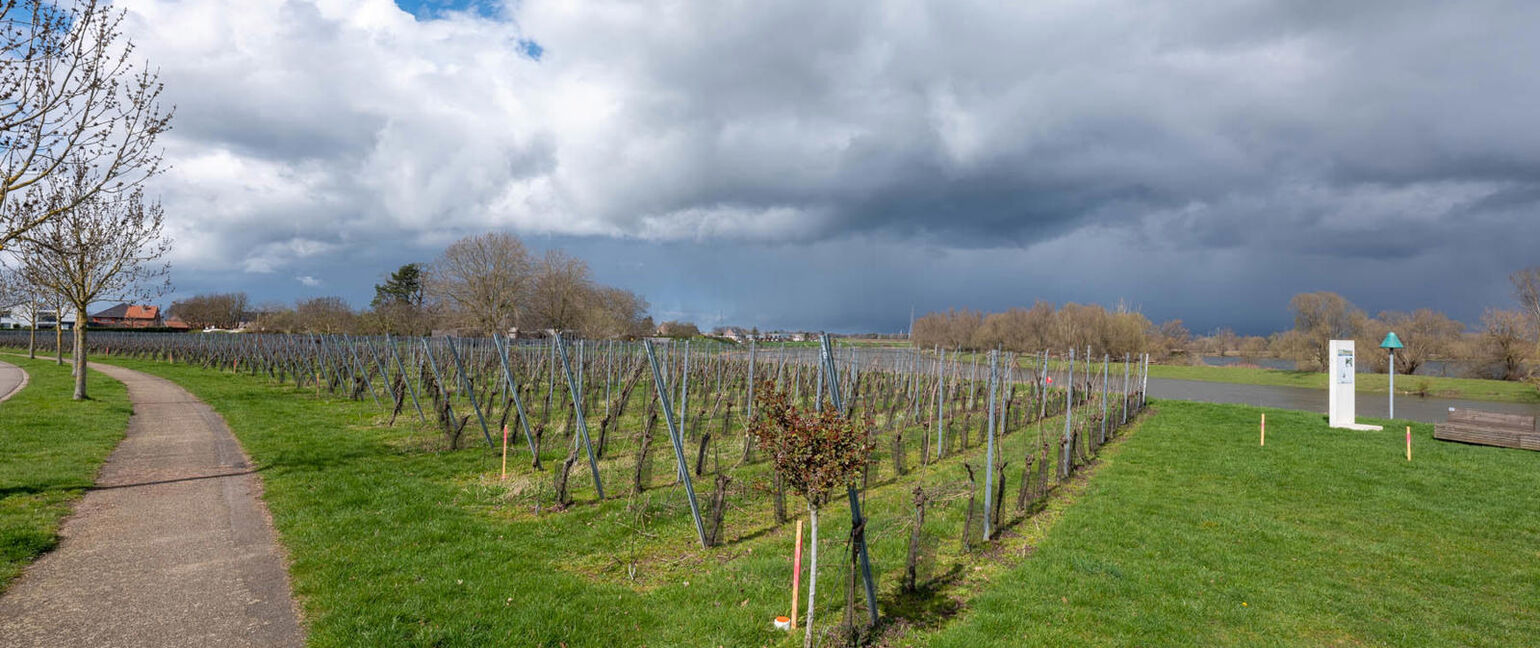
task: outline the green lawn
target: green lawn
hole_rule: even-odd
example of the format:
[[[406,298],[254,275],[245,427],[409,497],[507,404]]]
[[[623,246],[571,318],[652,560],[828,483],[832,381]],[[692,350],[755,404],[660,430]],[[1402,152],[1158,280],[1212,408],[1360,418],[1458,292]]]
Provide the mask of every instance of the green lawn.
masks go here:
[[[733,474],[725,546],[700,550],[683,494],[672,478],[667,437],[658,432],[651,489],[633,496],[627,476],[635,457],[618,438],[616,451],[599,461],[611,498],[597,504],[584,461],[573,471],[575,506],[563,512],[550,512],[551,471],[568,443],[552,432],[543,454],[547,469],[534,474],[516,437],[507,483],[496,480],[498,458],[473,431],[468,449],[446,452],[437,434],[416,426],[411,406],[393,429],[372,402],[327,399],[251,376],[114,357],[107,361],[165,376],[184,385],[222,414],[261,470],[273,519],[292,560],[291,573],[313,646],[442,646],[543,645],[555,646],[800,645],[799,638],[771,629],[772,617],[789,612],[791,527],[773,524],[765,461],[736,466],[738,434],[728,434],[719,463]],[[976,439],[970,448],[895,481],[884,451],[867,495],[868,530],[882,609],[901,612],[918,626],[943,623],[972,591],[1027,553],[1086,482],[1078,477],[1060,488],[1046,510],[1026,518],[1009,506],[999,555],[962,551],[958,536],[967,500],[963,460],[979,466],[984,450]],[[818,628],[832,631],[841,614],[848,519],[843,500],[831,504],[822,519]],[[911,523],[910,492],[916,482],[924,482],[933,502],[927,513],[922,596],[897,593]],[[1002,439],[1003,455],[1011,459],[1008,501],[1014,503],[1024,448],[1039,437],[1033,427]],[[715,489],[710,473],[695,481],[703,506]],[[1063,426],[1050,420],[1044,429],[1051,439]],[[802,510],[792,494],[786,503],[794,516]]]
[[[1540,453],[1432,441],[1430,425],[1414,425],[1414,462],[1404,458],[1404,432],[1398,427],[1375,433],[1327,430],[1320,415],[1268,409],[1267,446],[1258,447],[1258,408],[1161,401],[1156,416],[1124,444],[1111,451],[1081,502],[1067,511],[1030,560],[993,581],[960,620],[922,642],[938,646],[1108,645],[1487,646],[1533,645],[1540,628]]]
[[[4,356],[5,361],[21,367],[30,374],[30,385],[0,405],[0,591],[31,561],[56,545],[59,523],[70,511],[73,504],[94,481],[98,468],[124,434],[131,410],[123,384],[97,373],[90,374],[88,387],[95,400],[76,402],[71,400],[73,383],[68,366],[56,366],[52,360],[28,360],[24,357]]]
[[[1163,402],[1158,413],[1108,450],[1094,470],[1060,487],[1043,512],[1007,516],[1002,540],[988,551],[963,553],[957,535],[966,498],[961,461],[978,463],[983,449],[975,446],[902,479],[880,468],[867,495],[872,558],[884,610],[910,619],[903,627],[886,627],[885,643],[907,645],[1521,645],[1540,634],[1540,553],[1540,454],[1432,442],[1427,426],[1417,426],[1416,463],[1404,461],[1400,433],[1327,432],[1320,416],[1269,409],[1269,445],[1256,447],[1256,408]],[[181,382],[223,414],[260,469],[275,522],[289,555],[312,646],[553,646],[796,645],[799,640],[768,628],[771,617],[788,611],[790,528],[770,523],[762,462],[735,467],[731,455],[720,459],[734,477],[725,546],[699,550],[660,434],[651,490],[628,495],[630,455],[621,448],[599,462],[612,498],[597,504],[583,461],[573,473],[576,504],[566,512],[549,511],[551,468],[567,442],[554,433],[547,441],[544,473],[530,471],[523,451],[512,454],[508,482],[496,480],[498,460],[473,431],[469,449],[447,453],[436,434],[410,424],[411,410],[391,429],[373,403],[326,399],[247,375],[113,357],[111,361]],[[831,629],[843,606],[844,507],[831,505],[822,533],[818,626]],[[907,492],[922,481],[935,501],[925,520],[924,596],[909,597],[896,592],[911,521]],[[1029,427],[1003,439],[1013,502],[1023,452],[1038,432]],[[695,483],[704,502],[713,490],[709,474]]]
[[[1526,403],[1540,403],[1540,390],[1534,385],[1520,382],[1427,376],[1410,376],[1398,375],[1396,379],[1397,394],[1417,394],[1462,399]],[[1326,373],[1252,368],[1179,365],[1152,365],[1149,372],[1152,377],[1204,381],[1326,389]],[[1358,374],[1356,381],[1358,392],[1387,394],[1389,377],[1385,374]]]

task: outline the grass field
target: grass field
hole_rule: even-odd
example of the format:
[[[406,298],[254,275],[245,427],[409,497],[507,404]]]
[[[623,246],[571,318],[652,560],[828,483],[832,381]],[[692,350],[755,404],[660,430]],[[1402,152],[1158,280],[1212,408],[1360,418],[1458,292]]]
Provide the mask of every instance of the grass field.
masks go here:
[[[478,429],[469,449],[447,453],[438,434],[404,422],[387,429],[373,403],[322,399],[253,377],[114,357],[113,362],[161,375],[183,384],[222,413],[261,471],[276,527],[291,556],[294,590],[300,596],[312,645],[556,646],[793,645],[799,640],[771,628],[772,617],[789,612],[792,528],[773,524],[765,462],[734,466],[725,545],[700,550],[681,489],[674,484],[666,441],[655,451],[654,487],[633,496],[623,475],[635,459],[617,449],[599,462],[612,498],[596,504],[586,470],[574,470],[576,505],[562,512],[550,512],[550,467],[565,450],[564,442],[547,440],[546,472],[533,473],[517,445],[508,482],[497,480],[498,455],[482,446]],[[988,579],[1021,559],[1086,482],[1079,477],[1060,486],[1045,510],[1026,518],[1008,505],[1002,542],[990,552],[963,552],[959,536],[967,498],[963,460],[979,465],[984,451],[976,439],[970,448],[896,481],[886,460],[876,469],[867,495],[868,531],[882,608],[907,619],[905,626],[886,629],[896,637],[943,623]],[[843,502],[832,503],[822,517],[818,628],[832,630],[843,611],[847,517]],[[901,595],[898,587],[911,526],[910,490],[922,481],[930,495],[920,595]],[[1014,503],[1022,455],[1037,431],[1024,429],[1002,440],[1002,451],[1011,461],[1007,501]],[[714,490],[710,472],[695,482],[703,503]],[[740,438],[731,434],[720,467],[732,463]],[[1054,436],[1063,424],[1049,422],[1045,433]],[[794,516],[801,510],[793,496],[787,502]]]
[[[1463,399],[1522,403],[1540,403],[1540,387],[1520,382],[1428,376],[1401,376],[1396,377],[1397,394],[1414,394]],[[1187,380],[1327,389],[1326,373],[1252,368],[1154,364],[1149,370],[1152,377]],[[1364,393],[1388,393],[1389,376],[1385,374],[1361,374],[1356,376],[1357,390]]]
[[[88,387],[95,400],[76,402],[71,400],[73,385],[69,366],[56,366],[52,360],[29,360],[23,357],[5,356],[5,361],[21,367],[30,374],[30,385],[0,406],[0,591],[30,562],[56,545],[58,525],[87,487],[93,484],[98,468],[124,434],[130,410],[124,385],[103,375],[91,373]]]
[[[958,485],[963,461],[979,462],[977,446],[916,473],[935,501],[924,523],[927,537],[921,595],[900,595],[897,586],[911,520],[907,481],[879,469],[868,492],[869,536],[883,610],[907,621],[884,628],[881,642],[900,645],[1521,645],[1539,633],[1540,558],[1540,454],[1432,442],[1427,426],[1417,426],[1416,462],[1405,462],[1400,434],[1326,431],[1320,415],[1269,410],[1269,444],[1256,447],[1256,408],[1163,402],[1157,413],[1104,453],[1099,466],[1063,485],[1040,513],[1009,516],[1001,540],[986,551],[963,552],[958,537],[966,491]],[[534,474],[516,452],[508,482],[496,479],[498,456],[483,446],[448,453],[435,432],[402,423],[387,429],[373,403],[324,399],[248,376],[149,362],[112,359],[178,381],[222,412],[260,469],[313,645],[470,646],[795,645],[798,639],[769,629],[769,618],[788,609],[791,529],[772,523],[758,463],[735,468],[726,545],[701,551],[668,463],[659,461],[651,490],[595,503],[586,472],[574,471],[576,505],[562,513],[549,510],[550,471]],[[832,629],[843,608],[847,525],[843,507],[831,505],[821,539],[819,626]],[[1022,451],[1037,438],[1029,428],[1003,440],[1013,495]],[[600,461],[611,494],[627,492],[623,452]],[[704,500],[713,489],[708,475],[695,483]],[[548,467],[565,448],[551,440]]]
[[[1405,461],[1403,430],[1368,433],[1327,430],[1320,415],[1268,409],[1267,446],[1258,447],[1257,408],[1159,401],[1157,414],[1128,442],[1112,451],[1080,502],[1067,511],[1030,560],[992,582],[961,619],[921,642],[939,646],[1107,645],[1488,646],[1533,645],[1540,631],[1540,453],[1432,441],[1431,426],[1414,425],[1414,462]]]

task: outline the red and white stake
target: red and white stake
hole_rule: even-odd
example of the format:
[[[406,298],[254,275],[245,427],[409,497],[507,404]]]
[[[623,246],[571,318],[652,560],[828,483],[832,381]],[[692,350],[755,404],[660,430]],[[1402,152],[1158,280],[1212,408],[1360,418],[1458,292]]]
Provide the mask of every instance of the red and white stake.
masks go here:
[[[800,579],[802,548],[802,521],[798,519],[795,526],[795,532],[794,567],[792,589],[791,629],[795,630],[797,626],[798,612],[798,600],[800,585]]]
[[[1260,433],[1260,439],[1259,446],[1265,446],[1265,413],[1261,414]]]
[[[1411,433],[1409,425],[1406,428],[1406,457],[1409,462],[1412,460]]]

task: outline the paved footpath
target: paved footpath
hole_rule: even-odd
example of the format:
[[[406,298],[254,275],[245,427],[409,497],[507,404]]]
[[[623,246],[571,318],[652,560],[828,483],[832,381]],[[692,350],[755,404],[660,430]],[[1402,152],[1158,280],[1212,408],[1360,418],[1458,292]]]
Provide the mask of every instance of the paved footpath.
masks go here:
[[[15,365],[0,361],[0,402],[7,400],[27,384],[27,373]]]
[[[134,408],[126,435],[102,468],[95,488],[87,492],[62,527],[62,544],[28,568],[0,599],[0,643],[7,647],[302,646],[304,642],[288,582],[284,560],[260,496],[261,484],[223,420],[205,404],[170,381],[118,367],[93,365],[96,369],[125,383]]]

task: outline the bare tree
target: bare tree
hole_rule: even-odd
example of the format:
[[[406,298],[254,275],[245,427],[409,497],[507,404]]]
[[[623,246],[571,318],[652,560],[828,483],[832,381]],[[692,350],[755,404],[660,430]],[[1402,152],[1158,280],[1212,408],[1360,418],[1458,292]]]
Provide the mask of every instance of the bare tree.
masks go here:
[[[1302,337],[1303,344],[1295,350],[1301,354],[1296,359],[1320,369],[1328,367],[1328,341],[1334,339],[1353,339],[1366,319],[1361,311],[1353,306],[1348,300],[1333,292],[1298,293],[1290,300],[1290,309],[1294,311],[1295,329]]]
[[[89,165],[79,165],[65,178],[51,178],[47,183],[49,200],[38,207],[58,214],[36,226],[19,245],[26,275],[41,287],[64,296],[77,313],[77,324],[73,327],[75,400],[88,399],[86,388],[87,363],[85,313],[92,303],[103,300],[140,301],[156,297],[169,289],[169,265],[159,261],[170,249],[170,240],[162,234],[164,214],[159,203],[146,203],[140,188],[127,193],[100,192],[97,175]]]
[[[46,293],[28,280],[18,259],[16,267],[0,265],[0,308],[9,309],[13,317],[18,314],[26,318],[29,332],[28,357],[36,359],[36,336],[38,323],[45,305]]]
[[[1489,308],[1482,317],[1484,328],[1478,348],[1480,358],[1496,368],[1501,380],[1518,380],[1524,377],[1523,367],[1534,332],[1526,314],[1516,311]]]
[[[1515,289],[1515,295],[1529,319],[1532,330],[1540,331],[1540,266],[1532,266],[1509,275]],[[1536,356],[1540,358],[1540,338],[1536,338]]]
[[[500,232],[492,232],[464,238],[449,246],[430,269],[427,290],[428,298],[454,312],[462,324],[484,333],[501,333],[518,324],[525,295],[531,283],[531,264],[528,251],[516,235]]]
[[[537,327],[554,329],[559,331],[577,329],[582,325],[585,313],[594,302],[594,286],[586,263],[559,250],[549,250],[536,265],[528,302],[528,314]]]
[[[200,328],[213,327],[229,329],[237,328],[246,318],[249,300],[244,292],[201,294],[172,304],[170,312],[191,326]]]
[[[353,311],[342,298],[333,296],[314,298],[297,303],[294,313],[298,328],[316,333],[339,334],[353,331],[356,323],[356,316]]]
[[[1396,352],[1396,372],[1410,375],[1431,359],[1452,355],[1455,345],[1465,328],[1464,324],[1450,318],[1443,313],[1427,309],[1419,309],[1410,314],[1395,312],[1382,312],[1379,318],[1388,326],[1388,330],[1396,331],[1405,347]]]
[[[654,329],[646,318],[648,303],[636,294],[619,288],[595,287],[589,298],[589,305],[584,316],[583,329],[586,336],[597,338],[635,338],[651,335]]]
[[[33,228],[102,193],[127,194],[161,169],[161,152],[154,144],[158,136],[169,129],[171,111],[162,112],[158,100],[162,87],[155,72],[137,67],[130,59],[134,44],[121,31],[124,13],[96,0],[0,0],[0,125],[0,249],[26,235]],[[66,199],[40,189],[48,178],[71,174],[72,166],[90,169]]]

